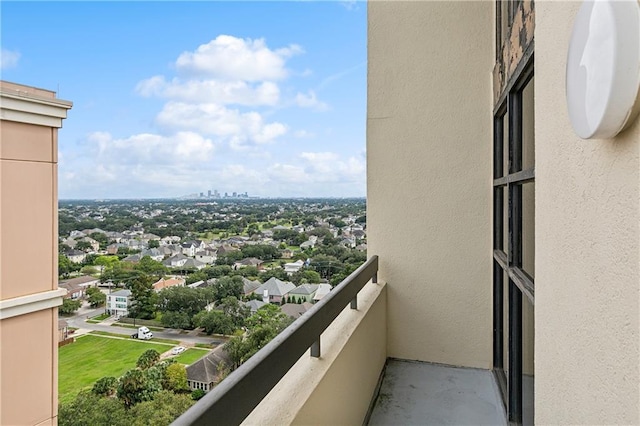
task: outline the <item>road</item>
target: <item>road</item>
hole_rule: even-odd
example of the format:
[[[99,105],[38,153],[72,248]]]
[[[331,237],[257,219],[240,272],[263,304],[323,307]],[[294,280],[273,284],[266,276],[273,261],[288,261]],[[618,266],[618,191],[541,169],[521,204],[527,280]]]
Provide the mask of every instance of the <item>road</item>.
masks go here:
[[[122,327],[99,324],[95,324],[86,322],[87,318],[99,315],[104,312],[104,308],[92,309],[84,306],[78,310],[76,315],[68,317],[59,317],[65,319],[70,327],[86,330],[108,332],[122,335],[127,337],[134,333],[136,329]],[[186,334],[181,333],[181,330],[171,329],[165,329],[165,331],[153,331],[154,337],[176,340],[192,345],[199,343],[218,345],[226,342],[219,338]]]

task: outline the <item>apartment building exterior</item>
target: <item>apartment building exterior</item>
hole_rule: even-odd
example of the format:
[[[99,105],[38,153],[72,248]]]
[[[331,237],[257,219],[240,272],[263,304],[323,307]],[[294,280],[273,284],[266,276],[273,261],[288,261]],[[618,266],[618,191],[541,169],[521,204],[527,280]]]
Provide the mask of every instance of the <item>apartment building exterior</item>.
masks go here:
[[[57,378],[58,308],[67,291],[58,288],[57,259],[57,161],[57,133],[72,104],[56,98],[55,92],[1,81],[0,86],[0,425],[35,425],[56,424],[57,410]]]
[[[523,1],[368,1],[367,210],[368,252],[371,262],[350,281],[374,278],[359,291],[356,304],[345,308],[325,330],[314,317],[326,315],[332,306],[321,302],[293,324],[293,330],[255,356],[262,358],[232,373],[234,383],[221,383],[175,424],[204,424],[235,403],[246,412],[230,420],[244,419],[244,424],[362,424],[375,405],[378,381],[389,358],[491,371],[508,422],[519,424],[640,424],[639,302],[640,292],[640,121],[636,117],[614,138],[581,140],[571,127],[565,95],[565,74],[571,31],[582,2],[538,2]],[[254,374],[253,369],[279,366],[272,358],[307,343],[312,345],[255,406],[233,396],[252,378],[271,380],[269,374]],[[300,330],[322,330],[317,342],[301,342]],[[396,422],[421,423],[406,412]],[[633,0],[630,19],[640,17]],[[333,290],[333,298],[349,287]]]

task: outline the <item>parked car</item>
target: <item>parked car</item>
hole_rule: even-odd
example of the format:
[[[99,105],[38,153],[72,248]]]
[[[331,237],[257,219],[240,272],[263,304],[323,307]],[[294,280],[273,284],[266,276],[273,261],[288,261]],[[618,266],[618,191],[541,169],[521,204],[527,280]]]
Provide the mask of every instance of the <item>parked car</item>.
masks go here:
[[[173,355],[177,355],[185,351],[186,349],[185,347],[179,346],[177,347],[176,347],[171,350],[171,354]]]

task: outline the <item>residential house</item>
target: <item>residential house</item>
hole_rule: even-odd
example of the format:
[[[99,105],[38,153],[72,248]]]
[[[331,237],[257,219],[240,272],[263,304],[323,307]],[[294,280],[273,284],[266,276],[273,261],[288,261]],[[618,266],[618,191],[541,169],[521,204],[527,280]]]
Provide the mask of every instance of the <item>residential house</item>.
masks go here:
[[[310,302],[305,302],[300,304],[296,303],[287,303],[281,306],[281,311],[292,318],[296,319],[301,316],[313,306]]]
[[[78,230],[72,230],[70,234],[70,238],[75,239],[77,239],[85,237],[87,235],[83,232]]]
[[[304,265],[305,264],[302,260],[298,260],[298,261],[290,263],[285,263],[284,267],[284,271],[289,275],[291,275],[294,273],[299,271]]]
[[[130,255],[122,259],[122,262],[137,263],[139,263],[142,258],[143,257],[141,253],[136,253],[131,255]]]
[[[206,264],[195,259],[190,258],[186,260],[182,266],[182,267],[186,269],[188,268],[200,270],[206,267],[207,266]]]
[[[64,253],[67,258],[72,262],[77,263],[82,263],[85,259],[87,255],[88,254],[84,252],[79,250],[72,250],[74,249],[67,251]]]
[[[195,254],[195,259],[206,264],[214,264],[217,259],[217,252],[215,249],[205,248],[205,249],[197,251]]]
[[[143,249],[140,253],[141,257],[148,256],[152,259],[156,261],[162,261],[164,258],[164,254],[157,248],[152,248],[150,249]]]
[[[255,312],[263,306],[268,304],[266,302],[259,300],[252,300],[245,302],[240,302],[245,306],[247,306],[250,310],[251,314],[255,313]]]
[[[106,308],[108,314],[116,316],[118,318],[128,316],[128,309],[131,304],[131,291],[127,289],[122,289],[107,295]]]
[[[190,259],[181,253],[180,253],[162,261],[163,265],[167,266],[168,267],[181,267]]]
[[[315,295],[319,288],[320,284],[302,284],[287,293],[287,301],[291,303],[297,303],[298,301],[307,302],[312,302]]]
[[[289,259],[293,257],[294,253],[294,251],[290,249],[287,248],[287,249],[282,250],[281,257],[285,259]]]
[[[64,342],[68,337],[69,336],[68,323],[65,319],[58,319],[58,342]]]
[[[190,242],[186,242],[181,244],[182,250],[182,254],[189,257],[194,257],[195,255],[196,250],[196,246],[194,243]]]
[[[115,243],[108,245],[106,249],[108,255],[115,255],[117,254],[119,249],[122,248],[128,248],[128,246],[124,244],[120,243]]]
[[[246,296],[250,294],[255,292],[256,289],[262,285],[263,284],[256,280],[249,280],[248,278],[242,277],[243,285],[243,294]]]
[[[304,251],[304,250],[309,249],[313,249],[315,246],[315,242],[314,242],[310,240],[304,242],[300,245],[300,249]]]
[[[267,302],[280,304],[284,296],[290,291],[295,288],[294,284],[290,282],[285,282],[278,279],[274,277],[272,277],[256,289],[254,293],[259,295],[263,297],[263,301]]]
[[[330,292],[332,288],[330,284],[329,284],[321,283],[323,284],[319,284],[317,289],[314,295],[313,294],[312,303],[316,303],[321,300]]]
[[[153,284],[153,288],[157,293],[163,289],[176,286],[185,286],[185,278],[173,277],[171,278],[162,278]]]
[[[100,280],[92,276],[86,275],[62,281],[58,283],[59,288],[64,288],[67,292],[66,298],[77,299],[85,297],[86,289],[89,287],[95,287],[99,284]]]
[[[233,265],[233,269],[237,270],[248,266],[256,267],[258,270],[263,269],[262,264],[265,263],[261,260],[256,258],[246,258],[241,260],[234,263]]]
[[[99,251],[100,247],[100,246],[99,242],[89,237],[84,237],[79,240],[87,243],[90,244],[92,251],[95,252]]]
[[[77,242],[75,239],[71,238],[67,238],[63,240],[61,244],[63,244],[67,246],[72,249],[74,249],[77,243]]]
[[[210,353],[194,363],[186,367],[187,377],[187,384],[191,390],[202,390],[206,392],[210,391],[220,380],[220,374],[224,368],[228,368],[231,364],[230,360],[223,348],[223,346],[219,346]]]

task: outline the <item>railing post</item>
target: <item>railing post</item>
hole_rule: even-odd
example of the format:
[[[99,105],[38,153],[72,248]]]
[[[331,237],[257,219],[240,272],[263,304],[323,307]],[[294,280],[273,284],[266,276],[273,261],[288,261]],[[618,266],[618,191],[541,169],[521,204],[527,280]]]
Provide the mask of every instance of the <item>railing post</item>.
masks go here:
[[[352,300],[350,303],[351,310],[352,309],[353,309],[357,310],[358,306],[357,301],[357,294]]]
[[[318,336],[318,339],[312,344],[311,349],[311,356],[314,357],[319,358],[320,356],[320,336]]]

